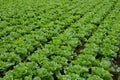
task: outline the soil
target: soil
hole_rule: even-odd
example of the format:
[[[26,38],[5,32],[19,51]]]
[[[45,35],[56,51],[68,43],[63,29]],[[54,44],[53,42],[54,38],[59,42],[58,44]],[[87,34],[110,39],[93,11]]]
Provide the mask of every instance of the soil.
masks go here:
[[[120,72],[113,72],[112,74],[113,74],[112,78],[114,79],[112,80],[118,80],[119,76],[120,76]]]
[[[112,79],[113,77],[113,80],[118,80],[119,76],[120,76],[120,72],[114,72],[112,73],[113,75]],[[118,57],[119,55],[118,56],[117,54],[117,59],[115,59],[115,63],[113,63],[119,67],[120,67],[120,57]]]
[[[117,58],[116,62],[114,63],[119,66],[117,67],[120,67],[120,58]]]
[[[78,55],[81,53],[79,52],[85,48],[86,47],[82,46],[78,46],[75,51],[77,54]]]

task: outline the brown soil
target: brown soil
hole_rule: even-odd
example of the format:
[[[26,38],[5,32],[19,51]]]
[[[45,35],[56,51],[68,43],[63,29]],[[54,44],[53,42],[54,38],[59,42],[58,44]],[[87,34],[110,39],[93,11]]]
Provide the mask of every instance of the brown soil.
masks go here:
[[[118,80],[119,76],[120,76],[120,72],[113,72],[112,74],[113,74],[112,78],[114,79],[112,80]]]
[[[120,67],[120,58],[117,58],[116,62],[114,63]]]
[[[120,76],[120,72],[114,72],[112,73],[113,75],[112,79],[113,77],[113,80],[118,80],[119,76]],[[113,63],[119,67],[116,68],[120,67],[120,59],[119,55],[117,55],[117,59],[115,59],[115,63]]]
[[[78,55],[81,53],[79,52],[85,48],[86,47],[82,46],[78,46],[75,51],[77,54]]]

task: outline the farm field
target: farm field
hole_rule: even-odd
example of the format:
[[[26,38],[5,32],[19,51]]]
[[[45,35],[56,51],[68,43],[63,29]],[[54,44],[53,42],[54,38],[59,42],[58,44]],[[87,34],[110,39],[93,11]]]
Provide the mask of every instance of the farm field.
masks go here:
[[[120,80],[120,0],[63,0],[0,0],[0,80]]]

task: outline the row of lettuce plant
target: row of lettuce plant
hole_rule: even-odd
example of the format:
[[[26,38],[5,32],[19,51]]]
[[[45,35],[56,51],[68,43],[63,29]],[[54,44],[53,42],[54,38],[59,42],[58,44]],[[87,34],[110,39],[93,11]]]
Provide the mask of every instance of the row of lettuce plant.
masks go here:
[[[78,3],[82,3],[80,2],[79,1],[76,5],[76,6],[73,6],[73,4],[62,4],[65,6],[60,6],[62,7],[58,8],[47,10],[45,8],[43,9],[47,12],[42,13],[40,12],[44,12],[42,10],[42,8],[38,7],[39,8],[34,7],[30,7],[32,5],[28,5],[29,7],[28,7],[24,9],[19,9],[21,10],[16,13],[16,9],[15,11],[13,7],[13,11],[10,11],[8,9],[8,12],[12,12],[8,14],[7,12],[6,14],[4,13],[2,14],[1,12],[1,19],[3,19],[3,21],[1,21],[1,29],[3,28],[0,33],[1,33],[1,36],[5,36],[9,34],[10,34],[11,30],[12,31],[19,33],[22,33],[18,35],[22,35],[24,34],[28,33],[26,34],[30,33],[30,31],[35,29],[37,28],[46,27],[43,25],[49,24],[47,23],[51,23],[51,19],[49,18],[50,16],[53,20],[57,20],[55,19],[58,18],[56,19],[63,18],[64,15],[62,15],[62,17],[61,16],[61,14],[64,14],[65,13],[77,6],[78,4]],[[10,20],[8,22],[6,19],[6,18]],[[8,23],[9,24],[11,24],[11,28],[10,25],[8,27]],[[10,19],[9,16],[6,15],[11,15]],[[22,5],[24,6],[26,7],[26,5]],[[20,6],[16,7],[19,8],[19,7]],[[56,11],[57,13],[54,12]],[[11,8],[9,9],[11,10]],[[3,12],[5,12],[4,10]],[[69,7],[70,6],[72,7]],[[64,8],[65,7],[67,8]],[[37,10],[39,11],[36,11]]]
[[[26,27],[23,27],[23,30],[18,31],[18,33],[15,31],[11,32],[11,36],[10,34],[9,36],[2,39],[1,40],[1,46],[3,44],[2,48],[3,46],[6,47],[8,45],[9,46],[15,43],[15,42],[19,42],[19,39],[21,42],[21,40],[25,42],[30,39],[27,37],[29,37],[33,39],[33,37],[37,38],[37,41],[40,41],[40,43],[46,41],[48,41],[46,40],[50,38],[54,35],[57,35],[58,32],[58,35],[60,31],[61,33],[61,28],[63,30],[65,26],[66,25],[54,25],[58,23],[54,22],[56,23],[51,22],[51,23],[47,25],[47,23],[43,28],[39,29],[38,29],[34,31],[31,30],[30,26]],[[23,32],[29,32],[32,33],[28,35],[28,34],[23,35],[25,36],[22,35],[20,36],[19,32],[23,33],[21,32],[25,33]],[[72,19],[76,18],[76,16],[72,16],[73,17],[69,17],[68,20],[74,20]],[[67,26],[68,25],[70,22],[72,21],[68,22],[68,23],[67,25],[67,22],[65,22]],[[34,27],[34,25],[31,25],[31,27]],[[61,23],[64,21],[59,22]],[[23,40],[28,39],[25,41]],[[79,18],[78,16],[77,20]],[[72,15],[68,15],[70,16]],[[15,41],[14,39],[15,37]],[[45,28],[46,27],[48,28]],[[54,29],[55,28],[57,29]]]
[[[21,63],[18,65],[14,67],[14,70],[10,71],[6,75],[11,75],[12,76],[11,78],[15,77],[14,78],[21,78],[24,75],[22,73],[25,69],[22,70],[20,69],[18,70],[18,68],[21,68],[19,67],[20,66],[22,65],[22,66],[27,66],[25,64],[33,64],[34,63],[34,61],[37,62],[35,64],[38,63],[37,66],[38,66],[39,63],[39,67],[42,66],[42,68],[39,69],[40,72],[37,72],[40,73],[41,72],[41,75],[39,75],[39,78],[41,78],[42,80],[46,80],[46,79],[53,79],[53,74],[58,74],[58,72],[61,70],[62,67],[67,64],[68,59],[71,59],[72,57],[71,56],[73,55],[74,48],[75,48],[79,41],[79,38],[82,40],[85,39],[85,37],[92,33],[91,32],[95,30],[95,26],[91,24],[84,24],[84,27],[83,24],[82,25],[80,23],[81,20],[78,21],[79,22],[73,25],[67,29],[63,34],[61,34],[58,37],[55,37],[53,38],[53,41],[50,42],[50,44],[46,44],[45,47],[42,49],[38,49],[32,56],[28,57],[29,60],[31,60],[32,62],[25,62],[25,63]],[[18,72],[16,70],[18,70],[21,73],[17,75],[16,73],[13,72]],[[5,79],[9,78],[9,76],[5,76]],[[28,76],[33,76],[34,74],[31,73],[31,75]],[[29,74],[29,71],[24,74]],[[44,74],[45,70],[47,73]],[[13,76],[13,74],[15,75],[16,74],[16,76]],[[37,73],[35,73],[38,76],[38,74]],[[95,12],[97,11],[97,8]],[[79,33],[81,33],[81,35]],[[19,70],[21,70],[21,72]],[[31,77],[28,77],[31,78]],[[45,74],[47,74],[45,75]],[[89,28],[88,28],[89,27]],[[78,37],[78,38],[77,37]],[[82,45],[82,44],[81,44]],[[34,69],[33,69],[34,70]],[[36,71],[36,70],[35,70]],[[34,72],[34,71],[33,71]],[[19,76],[18,76],[19,75]],[[26,77],[27,77],[27,76]]]
[[[117,53],[119,49],[118,47],[120,38],[119,39],[120,33],[119,22],[118,24],[120,13],[119,15],[119,10],[119,6],[120,6],[118,2],[115,6],[115,9],[110,12],[110,13],[105,19],[98,29],[88,41],[85,45],[85,49],[81,51],[79,56],[78,56],[76,60],[73,60],[71,64],[65,68],[65,75],[59,76],[59,80],[113,80],[112,77],[113,75],[111,73],[115,68],[113,66],[112,61],[113,63],[113,58],[117,57]]]
[[[6,33],[11,32],[11,34],[10,35],[6,37],[2,37],[2,40],[0,41],[8,40],[6,41],[4,42],[8,42],[9,41],[10,44],[10,40],[12,42],[14,42],[14,38],[16,41],[16,38],[21,37],[21,36],[24,37],[27,35],[29,34],[27,33],[31,33],[36,32],[37,29],[38,31],[38,27],[36,30],[32,31],[32,28],[41,26],[41,23],[38,22],[36,26],[32,24],[29,25],[31,26],[24,26],[26,27],[20,26],[22,27],[19,26],[17,27],[15,28],[18,29],[17,32],[13,26],[13,29],[7,29],[9,30],[6,32],[7,31],[3,30],[5,32],[1,32],[2,34]],[[74,16],[71,16],[71,12],[70,15],[67,15],[72,17],[67,18],[69,17],[66,17],[67,19],[68,20],[64,19],[63,15],[62,17],[58,17],[62,19],[62,21],[58,20],[55,21],[57,22],[51,22],[48,24],[44,24],[44,26],[42,26],[42,30],[41,33],[44,33],[51,32],[47,34],[49,34],[55,32],[54,34],[52,35],[57,34],[56,32],[57,32],[60,33],[58,31],[63,29],[60,28],[63,28],[64,30],[65,26],[66,25],[67,25],[73,22],[75,18],[79,18],[79,16],[78,15]],[[75,9],[77,10],[73,10],[72,13],[73,15],[73,11],[74,11],[78,10],[79,11],[78,9],[80,8]],[[85,11],[81,11],[81,14],[85,13],[83,12]],[[62,24],[64,25],[59,25],[55,26],[57,24]],[[58,28],[58,29],[54,29],[54,28]],[[45,30],[46,30],[48,32],[45,32]],[[20,27],[20,28],[21,29],[17,28]],[[22,35],[25,34],[25,36]],[[67,16],[66,14],[65,16]],[[45,29],[49,29],[47,30]],[[12,30],[12,32],[10,31]],[[53,30],[57,30],[55,31]],[[39,36],[41,36],[40,34]]]
[[[2,46],[3,48],[3,50],[4,48],[3,53],[6,52],[4,50],[9,49],[8,52],[15,52],[15,54],[17,49],[17,53],[21,53],[22,56],[22,53],[28,55],[26,54],[28,49],[28,52],[30,52],[34,50],[34,46],[35,47],[41,46],[39,45],[48,41],[47,39],[51,37],[52,37],[52,35],[58,32],[59,32],[60,27],[56,26],[58,27],[55,27],[59,29],[56,29],[53,31],[48,30],[46,33],[46,29],[41,29],[43,30],[40,29],[39,31],[39,29],[35,31],[33,31],[32,30],[31,35],[27,35],[26,33],[26,35],[19,38],[14,41],[13,42],[12,44],[4,43],[6,44]],[[3,41],[3,43],[6,42],[8,41]],[[18,47],[18,49],[15,48]],[[25,56],[24,54],[23,56]]]

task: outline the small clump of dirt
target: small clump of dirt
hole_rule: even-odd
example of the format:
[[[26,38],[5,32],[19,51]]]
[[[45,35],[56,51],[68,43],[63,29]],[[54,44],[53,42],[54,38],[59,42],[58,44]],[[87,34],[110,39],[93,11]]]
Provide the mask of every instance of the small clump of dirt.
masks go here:
[[[78,46],[75,51],[77,54],[78,55],[81,53],[79,52],[85,48],[86,47],[82,46]]]
[[[120,72],[114,71],[116,72],[111,73],[113,74],[112,78],[114,79],[112,80],[118,80],[118,79],[120,76]],[[117,57],[115,60],[114,65],[116,65],[118,66],[114,69],[118,69],[116,68],[120,67],[120,58],[118,54]]]

